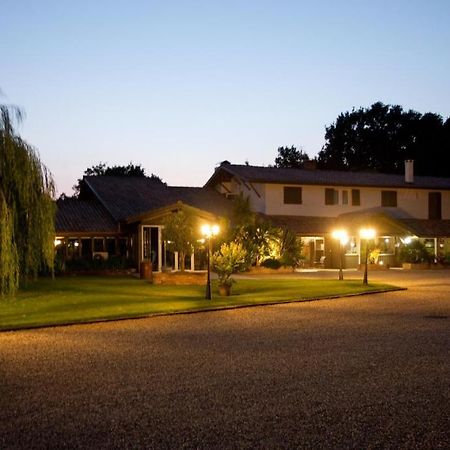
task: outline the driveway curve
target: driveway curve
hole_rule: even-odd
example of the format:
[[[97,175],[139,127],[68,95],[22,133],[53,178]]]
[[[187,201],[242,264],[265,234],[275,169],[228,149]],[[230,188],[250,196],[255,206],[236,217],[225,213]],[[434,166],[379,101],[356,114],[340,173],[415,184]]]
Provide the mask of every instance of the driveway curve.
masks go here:
[[[450,284],[449,271],[404,281],[409,289],[404,291],[326,301],[282,305],[36,330],[0,333],[0,448],[360,448],[450,448],[449,403]]]

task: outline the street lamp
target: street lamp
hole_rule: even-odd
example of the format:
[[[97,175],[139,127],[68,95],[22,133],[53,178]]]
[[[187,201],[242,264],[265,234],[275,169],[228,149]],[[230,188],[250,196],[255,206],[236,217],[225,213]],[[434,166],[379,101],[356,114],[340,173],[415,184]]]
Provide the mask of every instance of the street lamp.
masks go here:
[[[375,230],[372,228],[362,228],[360,231],[360,238],[365,240],[366,242],[365,255],[365,266],[364,271],[363,284],[367,285],[368,283],[368,242],[369,240],[374,238],[375,236]]]
[[[214,225],[210,226],[209,224],[206,224],[201,227],[201,232],[207,241],[207,278],[205,299],[210,300],[212,299],[211,290],[211,262],[210,264],[211,256],[211,238],[219,233],[220,230],[218,225]]]
[[[348,235],[346,231],[347,230],[339,229],[332,232],[332,238],[339,240],[339,280],[343,280],[343,249],[346,244],[347,244],[348,240]]]

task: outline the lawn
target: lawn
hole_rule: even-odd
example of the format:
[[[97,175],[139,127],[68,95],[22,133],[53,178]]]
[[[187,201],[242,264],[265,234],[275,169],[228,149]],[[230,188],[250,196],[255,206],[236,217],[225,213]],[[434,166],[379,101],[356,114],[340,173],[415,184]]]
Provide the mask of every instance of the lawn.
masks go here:
[[[186,311],[193,311],[224,307],[241,306],[323,298],[334,296],[342,296],[374,291],[398,289],[390,285],[372,284],[364,287],[360,281],[309,280],[278,280],[274,279],[260,280],[241,280],[234,285],[231,297],[218,297],[217,287],[213,281],[213,301],[204,300],[205,286],[169,286],[153,285],[138,279],[123,277],[61,277],[53,281],[49,279],[42,279],[22,289],[15,298],[0,299],[0,330],[6,330],[49,325],[79,323],[118,318],[126,318]]]

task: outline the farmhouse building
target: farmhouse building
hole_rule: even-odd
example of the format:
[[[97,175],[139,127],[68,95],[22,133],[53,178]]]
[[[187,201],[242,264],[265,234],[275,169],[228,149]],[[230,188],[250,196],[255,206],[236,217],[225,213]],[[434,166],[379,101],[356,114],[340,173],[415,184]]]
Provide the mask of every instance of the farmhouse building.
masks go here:
[[[317,170],[314,166],[302,169],[294,169],[230,164],[225,160],[214,172],[203,188],[187,187],[171,187],[146,177],[111,177],[107,176],[85,177],[80,198],[59,200],[56,226],[57,242],[61,242],[60,251],[68,258],[106,258],[116,255],[127,256],[137,268],[142,259],[151,259],[154,271],[160,271],[165,266],[176,270],[179,266],[179,256],[170,251],[170,244],[163,241],[162,228],[166,216],[182,207],[191,209],[197,218],[198,224],[216,221],[231,214],[234,198],[239,195],[249,197],[252,210],[275,225],[290,229],[302,237],[304,257],[307,265],[313,266],[338,267],[340,257],[339,244],[332,237],[333,230],[344,227],[350,236],[344,248],[346,268],[356,267],[361,263],[363,248],[359,233],[360,227],[372,227],[375,231],[376,263],[392,267],[399,264],[399,248],[411,239],[421,239],[437,262],[450,252],[450,179],[433,177],[414,176],[412,160],[405,163],[405,175]],[[204,253],[200,250],[189,256],[186,266],[192,270],[204,268]]]

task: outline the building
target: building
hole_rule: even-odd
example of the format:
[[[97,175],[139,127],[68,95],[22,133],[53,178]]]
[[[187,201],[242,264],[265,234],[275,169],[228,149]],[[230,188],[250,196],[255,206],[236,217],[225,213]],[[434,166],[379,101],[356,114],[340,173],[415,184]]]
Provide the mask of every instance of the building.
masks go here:
[[[162,235],[162,229],[165,218],[172,213],[182,209],[192,211],[201,240],[200,230],[202,223],[214,223],[230,213],[231,203],[213,189],[190,187],[170,187],[160,182],[147,177],[84,176],[79,199],[65,198],[57,201],[56,231],[56,241],[59,257],[66,262],[80,261],[78,268],[83,268],[82,261],[127,259],[128,264],[137,268],[141,260],[151,260],[153,271],[160,271],[165,267],[177,270],[180,265],[179,255],[171,249],[170,242],[165,242]],[[192,270],[204,268],[205,260],[205,251],[201,247],[193,254],[187,256],[186,267]]]
[[[364,258],[364,243],[359,234],[361,227],[371,227],[376,231],[375,248],[372,257],[376,263],[391,266],[399,265],[398,252],[401,245],[412,239],[421,239],[437,261],[450,253],[450,178],[414,177],[412,160],[405,163],[405,175],[317,170],[313,165],[309,168],[297,169],[235,165],[224,161],[214,172],[203,188],[185,187],[170,187],[146,177],[113,177],[107,176],[85,177],[80,198],[59,200],[56,227],[59,251],[66,260],[125,257],[137,268],[141,260],[151,259],[154,272],[167,267],[177,270],[180,256],[171,251],[169,243],[164,241],[162,234],[164,218],[180,208],[188,208],[196,215],[199,230],[201,223],[214,222],[230,215],[232,208],[232,199],[241,194],[249,197],[252,209],[275,225],[292,230],[302,237],[305,262],[311,266],[338,267],[342,252],[338,241],[331,236],[337,228],[347,230],[348,239],[343,248],[345,267],[357,267]],[[194,270],[204,268],[204,251],[199,250],[188,258],[186,266]]]
[[[363,227],[373,227],[376,231],[376,263],[394,266],[398,265],[398,247],[413,238],[421,238],[437,260],[450,252],[450,179],[433,177],[415,177],[413,171],[413,161],[405,161],[405,175],[317,170],[313,163],[309,168],[299,169],[234,165],[226,161],[217,168],[204,187],[214,189],[230,199],[239,194],[249,197],[253,210],[267,217],[273,224],[289,228],[302,236],[306,260],[311,265],[324,263],[326,267],[337,267],[339,263],[339,244],[332,236],[333,229],[342,228],[348,230],[349,238],[345,246],[345,267],[355,267],[361,263],[363,246],[358,231]]]

